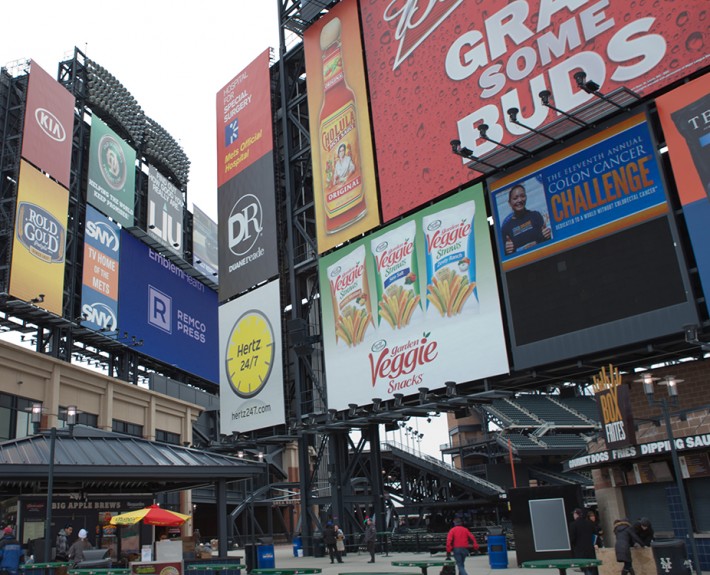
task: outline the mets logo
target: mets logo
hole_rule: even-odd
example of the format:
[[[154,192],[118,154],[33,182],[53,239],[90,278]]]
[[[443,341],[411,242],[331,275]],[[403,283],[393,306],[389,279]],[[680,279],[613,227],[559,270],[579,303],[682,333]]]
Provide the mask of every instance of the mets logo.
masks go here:
[[[106,183],[112,188],[117,191],[121,191],[126,183],[128,166],[126,160],[123,149],[118,141],[112,136],[107,134],[101,137],[98,147],[98,158],[100,170]]]
[[[65,252],[66,231],[64,226],[50,213],[40,206],[26,202],[20,202],[17,213],[16,234],[17,240],[35,257],[47,263],[64,263]]]

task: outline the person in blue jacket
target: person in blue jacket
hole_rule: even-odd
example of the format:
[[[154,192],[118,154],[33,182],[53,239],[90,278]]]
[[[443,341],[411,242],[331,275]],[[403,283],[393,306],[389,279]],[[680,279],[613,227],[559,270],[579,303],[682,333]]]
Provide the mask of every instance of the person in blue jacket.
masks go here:
[[[11,575],[18,575],[19,565],[24,555],[21,545],[15,537],[11,526],[8,526],[3,529],[3,535],[0,541],[0,570],[6,571]]]

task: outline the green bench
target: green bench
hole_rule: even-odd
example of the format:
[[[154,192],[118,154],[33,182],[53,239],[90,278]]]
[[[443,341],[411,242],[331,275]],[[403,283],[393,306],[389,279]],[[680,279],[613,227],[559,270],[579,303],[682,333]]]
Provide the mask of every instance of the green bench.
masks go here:
[[[195,564],[190,564],[185,567],[185,571],[210,571],[212,572],[228,570],[241,570],[246,568],[245,564],[235,563],[193,563]]]
[[[304,567],[302,568],[255,568],[251,570],[251,575],[313,575],[322,573],[322,568],[308,568]]]
[[[425,560],[423,561],[392,561],[392,566],[407,567],[418,567],[421,571],[421,575],[428,575],[428,567],[440,567],[446,565],[456,566],[454,560]]]
[[[581,569],[598,566],[602,564],[602,561],[597,559],[573,558],[571,559],[560,559],[538,560],[532,560],[523,562],[520,566],[523,568],[532,569],[543,569],[545,568],[558,569],[560,575],[565,575],[568,568],[577,568]]]

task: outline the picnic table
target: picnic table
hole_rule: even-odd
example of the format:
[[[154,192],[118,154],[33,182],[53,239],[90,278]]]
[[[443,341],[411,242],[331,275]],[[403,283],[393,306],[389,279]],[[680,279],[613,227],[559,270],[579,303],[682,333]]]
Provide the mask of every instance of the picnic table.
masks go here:
[[[251,574],[256,575],[313,575],[322,573],[322,568],[299,567],[297,568],[255,568],[251,570]]]
[[[578,568],[582,569],[590,567],[595,567],[602,564],[602,560],[587,558],[574,558],[570,559],[556,559],[534,560],[526,561],[520,564],[521,568],[536,569],[550,568],[559,570],[559,575],[566,575],[567,569],[572,568]]]
[[[438,560],[406,561],[392,561],[392,566],[409,567],[418,567],[421,571],[421,575],[428,575],[428,568],[432,567],[448,565],[454,566],[455,564],[451,558],[447,560]]]

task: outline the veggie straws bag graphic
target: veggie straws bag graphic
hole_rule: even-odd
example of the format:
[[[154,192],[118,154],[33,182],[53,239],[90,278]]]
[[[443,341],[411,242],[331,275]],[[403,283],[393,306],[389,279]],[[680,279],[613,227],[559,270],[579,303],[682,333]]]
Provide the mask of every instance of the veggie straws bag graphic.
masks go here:
[[[410,221],[382,235],[371,242],[371,248],[376,264],[378,307],[379,324],[384,320],[394,329],[403,328],[409,324],[416,310],[421,309],[415,245],[416,222]]]
[[[427,288],[427,309],[433,306],[442,317],[450,317],[460,314],[468,301],[477,302],[475,275],[475,250],[473,220],[475,213],[475,201],[469,201],[454,207],[426,216],[421,220],[426,240]]]
[[[330,283],[335,325],[336,343],[340,338],[350,347],[360,344],[364,339],[367,329],[370,324],[374,325],[371,310],[371,305],[365,263],[365,246],[361,245],[352,252],[328,268],[327,272]]]

